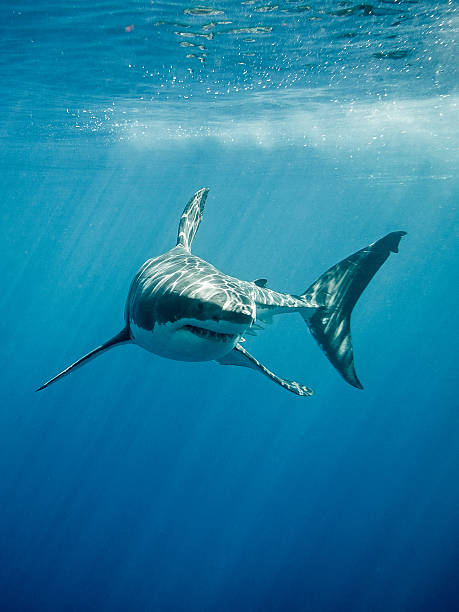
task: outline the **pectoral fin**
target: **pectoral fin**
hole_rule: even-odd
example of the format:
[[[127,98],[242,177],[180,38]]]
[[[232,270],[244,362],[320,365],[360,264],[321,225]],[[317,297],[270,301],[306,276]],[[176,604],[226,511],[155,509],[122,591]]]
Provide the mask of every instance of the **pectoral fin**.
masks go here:
[[[309,396],[313,394],[313,391],[309,388],[294,381],[290,381],[279,377],[269,370],[248,352],[238,343],[231,352],[216,361],[222,365],[232,365],[246,367],[256,370],[260,372],[272,380],[291,392],[301,396]]]
[[[114,346],[130,342],[130,338],[129,329],[126,327],[115,336],[103,344],[88,353],[54,377],[35,390],[40,391],[67,375],[102,353]]]

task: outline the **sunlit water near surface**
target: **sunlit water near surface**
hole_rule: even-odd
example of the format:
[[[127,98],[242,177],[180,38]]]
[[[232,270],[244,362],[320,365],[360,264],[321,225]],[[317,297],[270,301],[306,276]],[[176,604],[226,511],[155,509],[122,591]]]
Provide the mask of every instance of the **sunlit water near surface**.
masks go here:
[[[189,611],[448,611],[458,609],[459,547],[459,427],[457,385],[459,94],[457,41],[459,18],[456,2],[384,1],[361,3],[331,0],[199,3],[82,1],[3,3],[0,65],[1,273],[0,547],[0,609],[7,611]],[[313,398],[297,398],[249,369],[167,361],[132,346],[116,348],[39,395],[32,390],[122,327],[124,302],[132,276],[146,259],[174,246],[181,209],[196,189],[210,186],[206,212],[192,250],[226,272],[245,280],[267,277],[271,288],[299,294],[333,263],[393,230],[407,230],[398,255],[392,255],[360,299],[352,319],[356,366],[364,392],[346,385],[324,357],[298,315],[282,316],[245,346],[278,374],[313,387]]]

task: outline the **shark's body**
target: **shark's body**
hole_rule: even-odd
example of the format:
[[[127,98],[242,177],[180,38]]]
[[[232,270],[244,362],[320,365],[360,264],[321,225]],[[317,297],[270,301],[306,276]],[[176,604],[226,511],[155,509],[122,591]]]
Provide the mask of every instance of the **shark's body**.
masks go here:
[[[283,379],[272,373],[243,348],[244,335],[250,335],[260,328],[256,321],[267,322],[274,315],[291,312],[299,312],[308,324],[314,336],[332,363],[348,383],[361,389],[354,367],[350,328],[350,317],[353,306],[368,283],[391,252],[397,252],[399,241],[406,232],[394,232],[347,258],[331,268],[301,295],[280,293],[267,288],[265,279],[249,282],[228,276],[204,260],[191,253],[191,245],[201,220],[208,189],[200,189],[190,200],[181,217],[176,247],[146,262],[133,279],[125,307],[125,327],[118,335],[92,351],[42,386],[39,391],[100,353],[116,345],[131,342],[163,357],[184,361],[216,361],[223,365],[238,365],[256,369],[287,389],[299,395],[312,395],[311,389],[296,382]]]

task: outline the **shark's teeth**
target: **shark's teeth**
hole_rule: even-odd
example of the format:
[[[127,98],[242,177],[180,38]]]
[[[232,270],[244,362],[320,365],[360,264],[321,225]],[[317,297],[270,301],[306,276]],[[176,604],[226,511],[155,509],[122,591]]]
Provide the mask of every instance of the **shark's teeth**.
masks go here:
[[[237,337],[236,335],[223,333],[196,326],[188,324],[181,327],[181,329],[189,331],[198,336],[202,338],[215,340],[225,342],[234,342]]]

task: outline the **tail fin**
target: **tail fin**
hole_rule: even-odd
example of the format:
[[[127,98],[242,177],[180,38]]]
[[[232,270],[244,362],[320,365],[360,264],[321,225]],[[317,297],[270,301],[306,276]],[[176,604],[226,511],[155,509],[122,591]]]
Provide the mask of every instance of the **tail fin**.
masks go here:
[[[128,342],[130,341],[129,329],[126,327],[118,334],[103,344],[93,350],[69,366],[64,370],[41,386],[35,391],[40,391],[70,373],[90,360],[99,354],[111,348],[116,345]]]
[[[301,315],[306,321],[313,335],[333,365],[348,383],[358,388],[363,388],[355,372],[350,326],[350,319],[351,313],[358,299],[370,281],[392,252],[397,253],[400,240],[407,232],[399,231],[391,233],[374,243],[346,258],[328,270],[301,295],[313,305],[318,307],[314,314],[310,317],[306,314]]]

